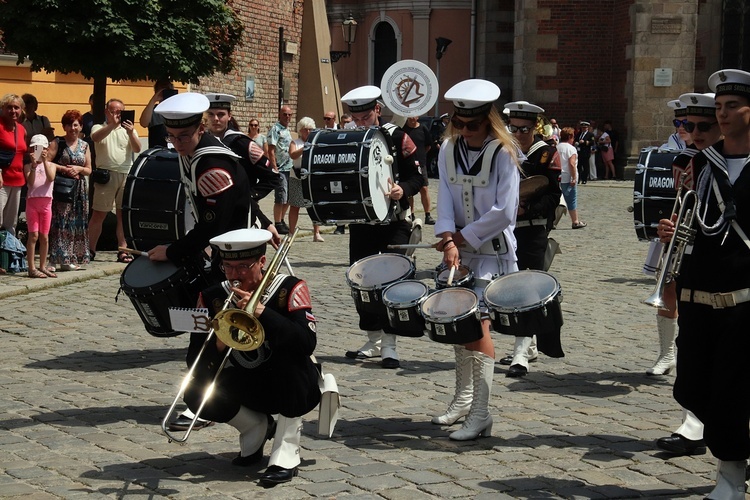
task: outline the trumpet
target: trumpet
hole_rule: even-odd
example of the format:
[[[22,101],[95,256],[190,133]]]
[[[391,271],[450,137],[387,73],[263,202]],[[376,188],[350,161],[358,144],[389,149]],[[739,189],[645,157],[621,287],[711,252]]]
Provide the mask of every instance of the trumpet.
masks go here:
[[[665,286],[679,275],[686,249],[694,240],[697,231],[694,226],[700,203],[696,191],[688,190],[680,200],[680,207],[675,224],[675,230],[660,264],[657,284],[652,295],[645,299],[642,303],[664,310],[668,310],[663,299]]]
[[[235,295],[232,291],[225,301],[223,307],[212,320],[212,327],[194,362],[182,382],[179,391],[162,422],[162,430],[171,442],[185,443],[204,408],[214,392],[217,381],[227,361],[233,350],[250,351],[260,348],[265,340],[265,332],[263,327],[254,315],[255,308],[264,297],[267,288],[277,275],[280,268],[287,259],[288,252],[299,230],[297,227],[294,233],[287,235],[277,250],[266,271],[248,303],[244,309],[228,309]],[[214,336],[227,346],[224,356],[210,384],[205,390],[200,404],[190,424],[182,437],[176,437],[168,431],[168,420],[193,378],[193,374],[208,343],[213,339]],[[231,284],[236,287],[240,283],[235,281]]]

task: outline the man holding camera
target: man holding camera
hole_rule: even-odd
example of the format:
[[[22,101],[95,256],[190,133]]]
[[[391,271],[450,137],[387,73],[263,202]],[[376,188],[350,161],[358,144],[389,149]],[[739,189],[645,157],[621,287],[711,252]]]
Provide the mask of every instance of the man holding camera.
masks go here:
[[[109,170],[109,180],[103,184],[94,182],[94,191],[91,218],[89,222],[89,236],[91,259],[94,260],[97,243],[102,231],[102,223],[115,202],[117,224],[116,233],[118,247],[127,247],[122,223],[122,202],[126,179],[134,160],[134,154],[140,153],[141,147],[139,138],[134,126],[134,112],[126,113],[130,116],[123,116],[124,104],[120,99],[110,99],[106,104],[105,109],[106,125],[93,125],[91,135],[96,152],[97,169]],[[120,251],[117,256],[118,262],[129,263],[133,258],[130,254]]]

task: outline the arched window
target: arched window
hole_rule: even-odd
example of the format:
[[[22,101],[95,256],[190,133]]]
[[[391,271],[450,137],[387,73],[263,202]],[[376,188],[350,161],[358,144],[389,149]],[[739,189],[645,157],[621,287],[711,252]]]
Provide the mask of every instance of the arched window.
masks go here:
[[[373,50],[373,85],[379,86],[383,75],[388,68],[393,64],[397,62],[397,42],[396,33],[390,23],[386,22],[379,22],[376,26],[374,31]]]

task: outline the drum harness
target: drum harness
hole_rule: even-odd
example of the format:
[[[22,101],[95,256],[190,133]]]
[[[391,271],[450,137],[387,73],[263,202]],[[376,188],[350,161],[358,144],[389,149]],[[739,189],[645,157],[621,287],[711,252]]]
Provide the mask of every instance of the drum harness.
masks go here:
[[[543,226],[546,228],[548,221],[546,218],[536,218],[538,219],[517,220],[515,227],[518,228],[532,226]],[[549,145],[545,142],[540,140],[534,143],[526,154],[526,157],[529,158],[537,151],[542,148]],[[529,177],[522,171],[524,178]]]
[[[447,141],[443,147],[447,150],[445,154],[446,162],[446,173],[450,184],[462,186],[462,199],[464,211],[464,220],[467,226],[474,221],[473,188],[475,184],[480,187],[487,187],[494,157],[497,151],[502,145],[499,140],[495,139],[485,144],[482,154],[482,164],[480,172],[475,176],[459,174],[457,170],[454,154],[454,141]],[[499,271],[503,269],[501,256],[507,253],[508,247],[504,234],[500,232],[499,236],[485,243],[478,250],[468,247],[463,251],[479,255],[495,255],[498,261]],[[484,280],[477,278],[474,283],[482,287]],[[464,227],[456,226],[457,231]]]

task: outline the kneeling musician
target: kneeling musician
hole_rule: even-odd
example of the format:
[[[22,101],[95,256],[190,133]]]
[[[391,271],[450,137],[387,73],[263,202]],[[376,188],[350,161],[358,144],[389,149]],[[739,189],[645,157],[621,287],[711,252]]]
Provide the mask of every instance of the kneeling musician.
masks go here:
[[[262,294],[254,311],[247,311],[256,317],[265,334],[265,339],[257,349],[249,351],[232,349],[226,364],[217,377],[215,390],[205,404],[201,416],[216,422],[225,422],[239,430],[240,454],[231,462],[241,467],[262,461],[265,440],[275,437],[268,466],[259,483],[268,487],[291,480],[298,472],[302,417],[319,404],[318,370],[310,358],[316,345],[316,320],[312,313],[310,294],[306,282],[295,277],[282,274],[273,275],[264,290],[259,290],[266,261],[265,251],[272,234],[262,229],[239,229],[211,238],[210,243],[218,248],[221,265],[227,280],[202,291],[198,307],[207,307],[212,318],[221,311],[229,295],[233,292],[230,306],[245,310],[255,292]],[[195,368],[195,376],[185,392],[184,401],[193,412],[198,411],[206,387],[211,383],[229,347],[217,338],[208,342]],[[187,357],[188,366],[192,366],[205,342],[206,334],[192,332]],[[272,414],[279,414],[278,424],[273,421]]]

